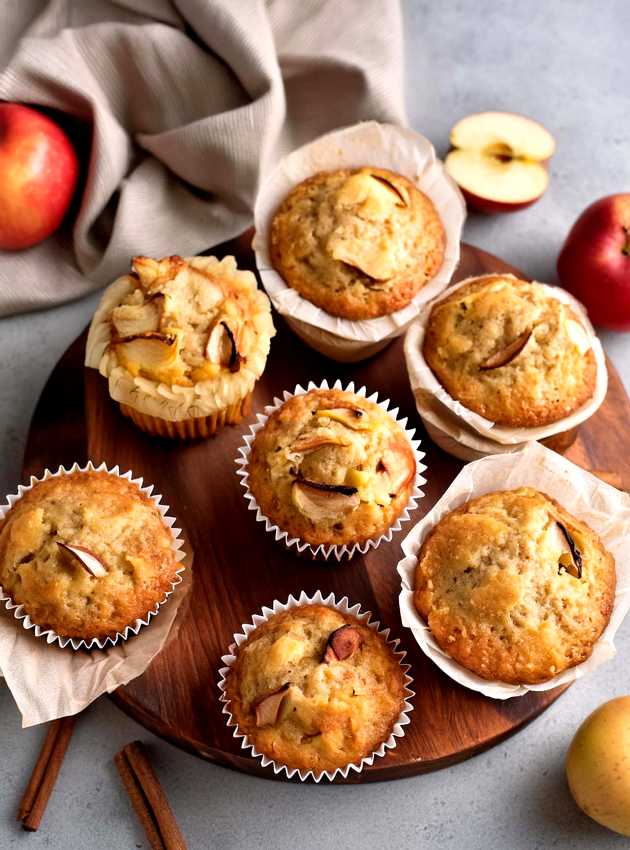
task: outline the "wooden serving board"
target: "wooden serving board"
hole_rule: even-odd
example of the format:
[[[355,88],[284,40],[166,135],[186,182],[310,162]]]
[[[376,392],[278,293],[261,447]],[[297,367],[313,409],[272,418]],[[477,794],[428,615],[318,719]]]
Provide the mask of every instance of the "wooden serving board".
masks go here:
[[[144,674],[113,694],[116,704],[152,732],[205,759],[272,779],[274,774],[242,750],[225,725],[217,684],[217,669],[234,633],[264,605],[304,590],[346,595],[388,626],[406,649],[417,694],[411,723],[396,749],[347,781],[354,783],[403,777],[445,766],[493,745],[538,715],[562,694],[563,688],[504,701],[493,701],[453,683],[422,654],[409,632],[401,626],[398,607],[400,542],[412,525],[408,522],[390,543],[344,564],[311,563],[285,551],[247,509],[233,461],[250,422],[222,431],[216,438],[189,444],[146,437],[121,415],[108,395],[105,381],[96,371],[82,368],[85,333],[74,342],[53,370],[33,416],[25,457],[24,474],[40,473],[43,468],[91,460],[130,469],[156,485],[178,518],[195,556],[190,606],[176,640],[170,643]],[[255,390],[254,410],[261,410],[274,397],[310,380],[351,380],[392,400],[419,430],[427,463],[425,495],[411,518],[416,521],[434,505],[463,465],[434,446],[426,436],[416,412],[405,369],[402,338],[368,362],[340,366],[310,350],[276,317],[278,328],[267,367]],[[606,402],[582,428],[567,456],[584,467],[620,473],[626,481],[630,479],[630,459],[627,454],[630,405],[617,375],[609,363],[610,383]],[[516,271],[501,260],[466,244],[456,278],[496,271]],[[216,253],[235,253],[241,266],[253,266],[248,240],[243,238]]]

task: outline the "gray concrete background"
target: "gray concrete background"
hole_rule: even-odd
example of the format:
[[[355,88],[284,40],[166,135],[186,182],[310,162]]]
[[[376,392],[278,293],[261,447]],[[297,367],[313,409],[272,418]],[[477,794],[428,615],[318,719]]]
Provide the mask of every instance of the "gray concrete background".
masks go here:
[[[42,739],[42,729],[20,730],[19,715],[7,690],[0,685],[0,848],[147,848],[111,763],[115,751],[134,738],[145,740],[191,849],[203,848],[391,848],[514,848],[615,848],[624,840],[600,828],[574,808],[563,779],[563,755],[579,722],[603,700],[630,691],[627,659],[630,648],[630,620],[618,634],[619,656],[576,685],[539,719],[507,742],[463,764],[427,776],[364,787],[301,787],[243,776],[199,761],[146,733],[104,698],[89,710],[78,725],[41,831],[27,837],[12,820]],[[630,30],[630,4],[625,0],[531,0],[412,2],[404,2],[407,51],[407,91],[411,124],[431,138],[441,154],[446,150],[449,128],[461,115],[487,107],[519,111],[540,119],[554,134],[558,144],[549,192],[536,206],[512,216],[486,218],[471,216],[465,234],[467,240],[500,255],[538,279],[555,281],[555,259],[570,224],[585,205],[601,195],[630,189],[630,89],[628,85],[626,35]],[[93,297],[56,310],[0,321],[0,405],[1,491],[12,490],[18,478],[25,436],[35,401],[54,362],[89,320],[96,301]],[[630,336],[603,333],[605,346],[630,389]]]

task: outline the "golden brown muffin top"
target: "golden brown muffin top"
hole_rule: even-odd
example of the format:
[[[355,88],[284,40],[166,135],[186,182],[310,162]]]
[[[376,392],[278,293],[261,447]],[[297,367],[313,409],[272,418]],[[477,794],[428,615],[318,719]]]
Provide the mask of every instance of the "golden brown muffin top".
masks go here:
[[[312,544],[343,544],[365,540],[383,532],[406,506],[414,485],[416,466],[412,447],[400,426],[377,405],[356,394],[333,389],[312,391],[291,398],[271,414],[263,428],[256,434],[249,462],[249,486],[264,514],[282,529]]]
[[[169,385],[188,387],[203,381],[219,381],[246,368],[261,373],[256,361],[262,357],[263,366],[274,331],[267,297],[258,288],[252,272],[238,270],[233,257],[227,257],[220,261],[213,257],[184,258],[172,256],[158,260],[136,256],[132,261],[130,274],[116,282],[121,296],[110,313],[111,331],[108,353],[112,360],[105,369],[107,373],[118,364],[131,374]]]
[[[34,623],[66,637],[87,638],[113,635],[147,614],[172,586],[178,568],[171,535],[154,503],[129,481],[104,472],[75,472],[35,484],[9,511],[0,525],[0,583],[16,604],[23,604]]]
[[[289,285],[314,304],[333,315],[351,319],[367,319],[389,314],[407,305],[415,295],[439,270],[444,257],[445,235],[443,226],[430,199],[405,177],[384,169],[365,167],[317,173],[296,186],[283,202],[273,219],[270,236],[270,254],[273,265]]]
[[[419,554],[415,577],[415,604],[441,648],[461,664],[484,678],[517,684],[542,682],[587,659],[611,616],[616,580],[614,559],[588,525],[578,520],[547,495],[529,487],[514,490],[495,492],[474,499],[442,518],[425,540]]]
[[[280,764],[317,773],[343,767],[371,754],[388,738],[404,706],[404,673],[392,651],[381,637],[355,618],[323,605],[305,605],[273,616],[255,629],[237,651],[237,657],[227,677],[226,695],[231,702],[229,708],[240,729],[260,751]]]
[[[527,282],[507,275],[486,275],[472,280],[435,305],[430,313],[423,346],[423,354],[432,371],[451,396],[473,411],[501,425],[524,427],[545,425],[567,416],[586,402],[594,394],[597,367],[588,332],[571,307],[555,298],[540,284]]]

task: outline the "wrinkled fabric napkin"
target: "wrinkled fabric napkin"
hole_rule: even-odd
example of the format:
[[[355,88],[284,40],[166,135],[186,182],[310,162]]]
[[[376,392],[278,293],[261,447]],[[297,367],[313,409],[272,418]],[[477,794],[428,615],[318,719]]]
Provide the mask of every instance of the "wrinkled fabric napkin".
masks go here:
[[[258,182],[279,156],[332,128],[368,119],[405,123],[402,78],[402,43],[400,11],[397,0],[202,0],[52,0],[45,5],[34,0],[4,0],[0,22],[0,99],[54,107],[92,128],[83,191],[74,222],[57,235],[23,252],[0,252],[0,315],[48,306],[83,295],[126,272],[131,255],[195,254],[240,233],[249,225]]]

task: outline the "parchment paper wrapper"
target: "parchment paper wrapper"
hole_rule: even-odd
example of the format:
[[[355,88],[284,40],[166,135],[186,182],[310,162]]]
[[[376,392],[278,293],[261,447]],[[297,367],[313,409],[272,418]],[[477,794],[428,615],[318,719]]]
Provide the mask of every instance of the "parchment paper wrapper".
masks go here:
[[[140,675],[171,638],[177,615],[187,597],[191,584],[191,557],[184,552],[180,529],[174,527],[175,519],[168,515],[169,506],[161,504],[161,496],[152,493],[153,485],[143,486],[142,478],[133,478],[131,472],[121,474],[117,466],[110,470],[103,464],[97,467],[90,462],[84,468],[76,464],[68,471],[61,467],[54,473],[47,469],[41,479],[32,476],[28,485],[19,486],[17,494],[7,497],[7,503],[0,508],[0,520],[15,502],[38,481],[77,471],[102,471],[125,478],[138,486],[156,505],[173,536],[173,548],[181,565],[171,589],[161,603],[114,638],[86,641],[63,638],[32,623],[22,606],[15,606],[0,587],[0,661],[0,668],[22,715],[23,728],[78,713],[103,693],[112,691]],[[142,629],[153,619],[150,628]],[[133,640],[126,639],[136,634]]]
[[[221,692],[220,700],[224,705],[222,713],[227,716],[227,727],[234,727],[233,737],[241,740],[241,749],[249,749],[253,757],[260,758],[263,767],[271,766],[275,775],[284,772],[289,780],[297,773],[302,782],[311,779],[318,783],[324,778],[331,780],[340,775],[346,780],[351,770],[360,773],[366,765],[372,765],[375,758],[385,756],[386,750],[396,748],[397,740],[405,735],[404,727],[410,722],[409,714],[413,709],[411,699],[416,695],[410,687],[414,681],[408,674],[411,665],[403,663],[406,653],[397,649],[400,640],[389,640],[390,628],[381,629],[378,621],[370,622],[371,611],[360,613],[360,604],[350,605],[347,596],[338,601],[332,592],[325,599],[320,590],[310,597],[303,590],[297,599],[292,594],[284,604],[275,599],[271,607],[263,607],[261,613],[253,615],[252,622],[241,626],[242,632],[234,635],[234,641],[230,646],[226,655],[222,656],[223,667],[219,671],[220,679],[218,685]],[[404,705],[388,739],[382,743],[378,749],[357,763],[351,763],[334,771],[323,771],[318,774],[311,770],[305,771],[278,763],[257,750],[255,746],[239,728],[230,711],[230,702],[225,693],[227,675],[236,658],[236,649],[244,643],[255,629],[275,614],[309,604],[321,604],[357,618],[360,622],[381,636],[388,645],[399,662],[404,674]]]
[[[365,387],[355,390],[353,382],[343,388],[341,381],[337,379],[332,388],[346,392],[351,392],[376,404],[392,418],[403,430],[412,448],[416,464],[416,473],[414,485],[407,505],[387,532],[375,538],[359,543],[344,545],[314,546],[288,534],[270,521],[262,512],[253,493],[249,490],[249,457],[256,434],[265,424],[271,413],[295,395],[302,395],[314,389],[329,389],[328,381],[324,380],[320,385],[310,381],[306,389],[297,384],[293,392],[284,391],[282,399],[274,398],[273,404],[266,406],[262,414],[257,414],[257,422],[250,427],[250,433],[244,437],[244,444],[239,450],[236,463],[239,468],[237,473],[245,490],[245,498],[248,502],[248,509],[256,512],[256,521],[265,523],[266,531],[273,533],[277,541],[281,541],[287,549],[295,547],[298,553],[308,555],[314,559],[324,559],[348,560],[358,553],[364,554],[384,541],[389,542],[404,522],[409,521],[409,513],[417,507],[417,500],[424,495],[421,485],[427,482],[421,474],[427,467],[421,462],[426,454],[419,451],[420,441],[413,439],[415,431],[406,428],[407,419],[397,419],[398,408],[389,411],[390,400],[379,401],[377,392],[367,397],[367,391]]]
[[[442,298],[424,306],[417,320],[409,328],[405,341],[405,355],[410,382],[418,411],[431,438],[444,450],[462,459],[472,460],[489,454],[521,450],[530,440],[539,440],[568,431],[592,416],[606,397],[608,378],[604,352],[583,306],[567,290],[542,284],[549,295],[570,306],[581,321],[590,339],[597,366],[596,386],[592,398],[573,413],[549,425],[530,428],[519,428],[500,426],[467,408],[449,394],[432,372],[421,352],[430,311]],[[447,297],[474,278],[469,278],[451,287],[442,297]]]
[[[401,545],[405,556],[396,567],[403,583],[399,599],[402,623],[410,629],[423,652],[445,673],[460,684],[494,699],[504,699],[523,695],[530,691],[546,691],[578,679],[615,655],[614,637],[630,606],[630,496],[607,484],[554,452],[535,442],[531,442],[516,454],[489,456],[465,466],[435,506],[409,533]],[[586,662],[566,670],[544,683],[516,685],[486,680],[469,671],[446,654],[438,645],[413,603],[414,576],[418,553],[426,536],[441,518],[468,500],[493,491],[514,489],[523,486],[534,487],[555,499],[576,517],[585,522],[599,535],[604,545],[615,559],[617,579],[616,593],[610,621]]]
[[[342,362],[354,362],[371,356],[383,348],[394,338],[402,334],[417,315],[422,305],[442,292],[448,285],[459,261],[461,233],[466,214],[466,206],[458,187],[446,173],[427,138],[406,128],[369,121],[329,133],[293,152],[279,163],[260,188],[254,211],[256,235],[253,242],[257,266],[264,287],[274,306],[298,336],[320,353]],[[363,166],[386,168],[407,177],[432,200],[446,230],[445,260],[437,273],[407,306],[387,316],[367,320],[353,321],[331,315],[300,296],[297,291],[288,286],[272,266],[268,249],[271,224],[279,205],[297,184],[320,171]]]

